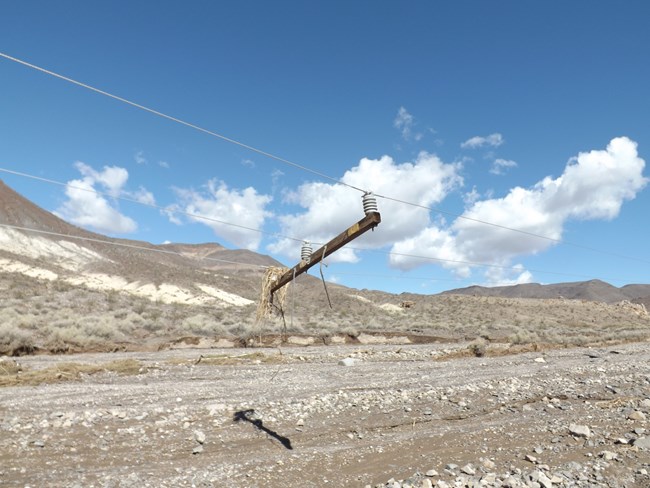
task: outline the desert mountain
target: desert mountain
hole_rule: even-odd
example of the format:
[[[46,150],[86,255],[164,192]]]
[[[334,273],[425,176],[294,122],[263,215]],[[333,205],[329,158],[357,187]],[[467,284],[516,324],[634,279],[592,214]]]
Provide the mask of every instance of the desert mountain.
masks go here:
[[[474,286],[446,291],[445,294],[499,297],[508,298],[527,298],[550,299],[559,298],[577,300],[585,300],[609,303],[616,303],[624,300],[635,301],[650,297],[650,285],[640,284],[626,285],[620,288],[615,287],[605,282],[598,280],[544,285],[535,283],[523,284],[509,286],[491,287]]]

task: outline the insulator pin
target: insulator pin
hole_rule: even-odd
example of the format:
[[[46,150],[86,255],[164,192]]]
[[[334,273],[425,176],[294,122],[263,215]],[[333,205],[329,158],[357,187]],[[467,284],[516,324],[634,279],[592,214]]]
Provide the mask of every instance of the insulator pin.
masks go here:
[[[311,258],[312,252],[312,247],[310,243],[306,241],[302,243],[301,252],[301,260],[305,262],[305,263],[309,263]]]
[[[370,192],[363,194],[362,200],[363,202],[363,207],[365,215],[372,213],[378,213],[378,208],[377,201],[374,195]]]

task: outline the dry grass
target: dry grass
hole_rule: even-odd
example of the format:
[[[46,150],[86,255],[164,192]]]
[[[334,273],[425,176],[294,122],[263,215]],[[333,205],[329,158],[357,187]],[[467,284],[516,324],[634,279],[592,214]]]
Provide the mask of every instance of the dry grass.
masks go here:
[[[176,358],[172,358],[167,361],[168,364],[177,365],[193,365],[212,366],[252,364],[278,364],[286,361],[284,357],[280,354],[266,354],[262,352],[255,352],[246,354],[238,355],[217,354],[215,355],[200,355],[198,358],[191,360]]]
[[[262,280],[262,284],[256,317],[256,321],[260,322],[273,315],[273,306],[271,303],[271,295],[270,291],[273,286],[288,269],[283,267],[268,267]],[[280,309],[282,309],[285,301],[287,290],[287,286],[284,286],[274,294],[274,305]]]
[[[95,365],[79,363],[65,363],[48,368],[36,370],[27,370],[12,368],[5,369],[4,364],[8,362],[3,360],[0,370],[0,387],[17,386],[32,386],[47,383],[55,383],[69,381],[78,381],[86,375],[91,375],[110,372],[120,375],[132,375],[142,373],[143,367],[139,361],[131,359],[125,359],[111,362],[101,365]]]

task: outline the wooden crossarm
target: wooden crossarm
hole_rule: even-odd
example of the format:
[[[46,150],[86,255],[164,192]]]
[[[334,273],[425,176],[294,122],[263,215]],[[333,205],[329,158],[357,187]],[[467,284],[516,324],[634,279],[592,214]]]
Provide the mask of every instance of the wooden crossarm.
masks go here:
[[[377,226],[381,221],[381,215],[377,212],[371,212],[362,219],[312,253],[309,263],[302,261],[282,275],[278,281],[270,288],[271,299],[275,292],[301,274],[306,272],[313,266],[317,264],[325,258],[356,238]]]

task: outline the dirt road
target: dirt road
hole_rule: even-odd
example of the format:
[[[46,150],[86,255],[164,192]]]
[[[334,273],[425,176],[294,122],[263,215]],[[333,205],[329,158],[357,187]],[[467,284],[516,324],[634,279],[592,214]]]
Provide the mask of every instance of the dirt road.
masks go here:
[[[377,486],[570,486],[649,487],[650,430],[650,355],[646,343],[595,349],[569,349],[491,357],[454,357],[455,350],[465,350],[466,345],[336,346],[278,349],[173,350],[153,353],[126,353],[68,356],[41,356],[18,358],[26,372],[69,362],[103,364],[120,359],[136,359],[142,365],[139,375],[121,375],[111,372],[81,376],[79,381],[0,388],[0,486],[159,487],[194,486],[264,487]]]

